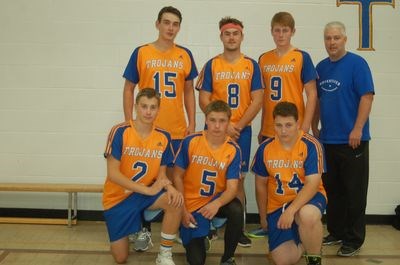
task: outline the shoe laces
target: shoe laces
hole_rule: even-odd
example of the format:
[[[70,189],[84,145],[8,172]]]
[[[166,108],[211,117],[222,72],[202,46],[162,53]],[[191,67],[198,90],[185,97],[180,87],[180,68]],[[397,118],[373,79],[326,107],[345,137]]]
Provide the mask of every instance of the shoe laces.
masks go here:
[[[151,235],[151,233],[145,228],[144,228],[138,233],[137,240],[140,241],[148,241],[148,245],[149,243],[152,247],[153,245]]]

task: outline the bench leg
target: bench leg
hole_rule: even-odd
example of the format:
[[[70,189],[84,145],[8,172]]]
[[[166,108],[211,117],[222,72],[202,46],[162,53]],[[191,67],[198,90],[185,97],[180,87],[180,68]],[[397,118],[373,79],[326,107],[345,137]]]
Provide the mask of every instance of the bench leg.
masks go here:
[[[68,192],[68,227],[72,227],[72,225],[73,221],[77,219],[77,207],[78,199],[77,192]],[[72,212],[73,210],[73,214]]]
[[[73,197],[72,192],[68,192],[68,227],[71,227],[72,225],[72,201]]]
[[[73,194],[74,199],[73,197],[74,201],[73,199],[73,213],[72,220],[77,220],[77,216],[78,200],[78,194],[79,193],[75,192]]]

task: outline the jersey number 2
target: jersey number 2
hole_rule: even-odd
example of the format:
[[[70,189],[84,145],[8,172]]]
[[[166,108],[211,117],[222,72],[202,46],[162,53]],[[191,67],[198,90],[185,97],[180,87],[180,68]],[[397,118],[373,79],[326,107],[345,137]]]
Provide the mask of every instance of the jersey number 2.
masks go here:
[[[138,161],[133,164],[132,169],[138,169],[138,172],[132,177],[132,181],[136,181],[135,182],[141,179],[146,173],[148,168],[146,163],[139,161]]]

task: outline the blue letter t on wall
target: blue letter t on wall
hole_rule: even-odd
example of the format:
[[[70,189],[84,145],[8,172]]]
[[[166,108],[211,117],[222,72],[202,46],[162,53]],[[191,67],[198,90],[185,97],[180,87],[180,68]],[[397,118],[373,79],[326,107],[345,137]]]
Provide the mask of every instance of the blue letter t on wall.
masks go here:
[[[377,4],[384,5],[391,5],[394,9],[395,5],[395,0],[337,0],[337,6],[340,6],[342,4],[350,4],[359,6],[359,46],[358,50],[374,50],[373,45],[373,29],[372,10],[372,6]]]

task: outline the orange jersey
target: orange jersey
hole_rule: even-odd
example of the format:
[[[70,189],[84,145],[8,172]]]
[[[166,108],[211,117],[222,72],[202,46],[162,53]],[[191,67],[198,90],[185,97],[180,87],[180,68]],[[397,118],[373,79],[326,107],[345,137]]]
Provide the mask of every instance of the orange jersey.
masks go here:
[[[135,84],[138,84],[138,89],[147,88],[155,88],[161,95],[161,102],[160,111],[156,120],[155,125],[168,131],[171,135],[172,139],[183,139],[187,126],[183,102],[184,98],[184,89],[185,81],[194,79],[198,73],[191,52],[187,49],[177,45],[170,49],[164,52],[158,50],[151,43],[143,46],[136,48],[132,55],[126,68],[123,77]]]
[[[283,205],[292,201],[296,198],[297,194],[303,187],[307,176],[315,174],[322,174],[325,170],[325,164],[323,150],[321,145],[316,138],[306,133],[302,132],[294,146],[290,151],[285,150],[277,138],[269,138],[260,145],[253,160],[252,169],[255,174],[262,177],[268,177],[267,182],[267,186],[268,198],[266,203],[267,207],[267,213],[270,213],[284,206]],[[319,187],[319,191],[326,197],[326,195],[321,179]]]
[[[274,137],[273,108],[281,101],[286,101],[294,103],[297,107],[299,115],[299,123],[303,124],[304,113],[305,109],[303,95],[304,84],[317,78],[317,74],[312,61],[308,53],[297,49],[295,49],[280,57],[278,57],[275,50],[272,50],[261,55],[259,59],[259,63],[265,85],[263,111],[263,117],[261,135],[268,137]]]
[[[133,121],[119,124],[113,127],[109,135],[104,155],[106,158],[111,155],[116,159],[120,161],[120,172],[127,178],[147,186],[151,185],[157,177],[159,172],[160,166],[169,164],[173,162],[173,156],[169,133],[160,129],[154,128],[151,133],[147,138],[143,139],[137,133],[133,125]],[[122,201],[133,192],[127,191],[119,185],[106,178],[103,195],[103,205],[104,209],[108,209]]]
[[[188,211],[192,212],[202,207],[208,203],[216,196],[226,190],[226,181],[230,179],[239,179],[240,173],[241,156],[239,147],[229,137],[222,146],[215,150],[211,149],[205,137],[205,131],[187,136],[183,141],[175,159],[175,165],[186,170],[183,178],[185,206]]]
[[[200,90],[202,89],[211,93],[211,101],[216,100],[222,100],[228,103],[232,111],[231,121],[236,124],[242,117],[251,103],[251,92],[264,88],[262,81],[260,69],[256,61],[243,55],[241,57],[236,63],[232,64],[223,59],[222,55],[218,55],[207,62],[203,68],[200,74],[196,85],[196,89]]]

